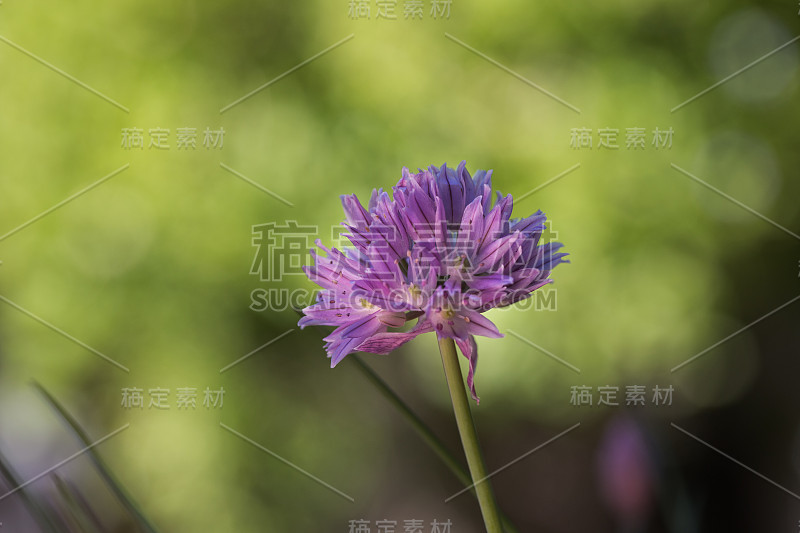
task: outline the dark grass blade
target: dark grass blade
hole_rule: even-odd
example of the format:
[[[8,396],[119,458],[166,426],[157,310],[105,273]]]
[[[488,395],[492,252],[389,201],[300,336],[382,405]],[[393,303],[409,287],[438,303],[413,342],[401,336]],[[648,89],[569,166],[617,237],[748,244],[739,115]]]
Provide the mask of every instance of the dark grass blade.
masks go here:
[[[103,479],[129,514],[141,531],[148,533],[157,533],[156,529],[146,517],[111,472],[97,453],[93,447],[85,451],[94,464]],[[45,389],[39,383],[33,382],[34,387],[42,394],[45,399],[57,412],[66,423],[72,431],[85,446],[91,446],[92,441],[70,413]]]
[[[43,531],[57,533],[61,530],[56,523],[53,511],[29,493],[28,487],[23,487],[17,491],[24,505]],[[8,461],[2,453],[0,453],[0,474],[8,482],[10,491],[20,486],[24,483],[21,482]]]
[[[78,531],[86,533],[106,533],[107,531],[103,526],[96,514],[88,504],[83,496],[77,488],[68,481],[54,473],[51,474],[54,484],[60,495],[66,507],[75,521],[78,525]]]

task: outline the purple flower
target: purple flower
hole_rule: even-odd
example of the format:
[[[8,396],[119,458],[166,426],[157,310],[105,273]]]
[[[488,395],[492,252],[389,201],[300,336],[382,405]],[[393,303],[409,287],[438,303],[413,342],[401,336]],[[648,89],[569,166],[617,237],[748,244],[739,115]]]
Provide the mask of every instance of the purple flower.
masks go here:
[[[341,196],[351,246],[342,251],[326,248],[317,241],[325,256],[313,253],[314,264],[304,269],[308,277],[322,288],[315,304],[305,308],[299,326],[322,325],[337,327],[325,340],[332,367],[354,350],[386,354],[422,333],[435,331],[439,337],[453,338],[469,362],[468,384],[475,400],[474,374],[477,361],[477,347],[473,336],[502,337],[495,325],[482,314],[491,308],[507,306],[529,297],[533,291],[552,281],[548,276],[555,266],[564,261],[560,243],[539,243],[546,217],[541,211],[523,219],[511,219],[513,197],[497,193],[492,203],[491,171],[479,171],[471,177],[462,161],[457,169],[432,167],[414,174],[405,169],[391,196],[381,189],[374,190],[366,208],[354,194]],[[411,328],[403,327],[415,320]]]

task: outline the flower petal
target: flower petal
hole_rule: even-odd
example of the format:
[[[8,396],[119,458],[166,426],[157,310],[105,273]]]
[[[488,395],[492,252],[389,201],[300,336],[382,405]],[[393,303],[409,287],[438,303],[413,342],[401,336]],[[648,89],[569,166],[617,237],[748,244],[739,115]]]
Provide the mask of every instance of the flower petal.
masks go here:
[[[477,345],[474,336],[470,336],[467,340],[458,339],[455,341],[463,355],[466,357],[469,362],[469,369],[467,379],[467,385],[469,388],[473,399],[479,404],[480,400],[476,392],[474,381],[474,377],[477,365]]]
[[[464,310],[464,315],[468,320],[470,334],[494,338],[502,338],[504,335],[500,333],[494,323],[482,314],[476,311]]]
[[[429,332],[433,329],[430,322],[425,321],[410,331],[406,332],[389,332],[379,333],[372,336],[359,345],[357,349],[361,351],[384,355],[389,353],[421,334]]]

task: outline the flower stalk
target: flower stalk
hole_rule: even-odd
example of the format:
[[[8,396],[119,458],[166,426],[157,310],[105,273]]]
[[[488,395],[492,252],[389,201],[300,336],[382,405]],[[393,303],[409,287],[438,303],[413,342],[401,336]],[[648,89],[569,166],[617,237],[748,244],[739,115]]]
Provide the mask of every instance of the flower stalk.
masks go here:
[[[464,384],[455,344],[452,338],[443,337],[439,339],[439,347],[456,420],[461,440],[476,493],[486,529],[488,533],[502,533],[503,531],[492,488],[487,476],[475,426]]]

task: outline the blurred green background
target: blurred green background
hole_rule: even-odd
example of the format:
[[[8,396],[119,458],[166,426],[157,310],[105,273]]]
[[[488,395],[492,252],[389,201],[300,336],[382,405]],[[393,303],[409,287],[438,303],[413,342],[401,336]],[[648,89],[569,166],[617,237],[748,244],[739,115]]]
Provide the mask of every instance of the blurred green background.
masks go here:
[[[501,332],[513,331],[582,370],[579,375],[517,338],[481,339],[477,386],[482,402],[474,411],[490,472],[579,422],[582,426],[494,478],[498,501],[521,531],[622,531],[633,522],[646,531],[713,531],[738,523],[791,532],[800,518],[799,502],[671,427],[674,422],[789,489],[800,489],[800,437],[797,389],[798,306],[790,305],[675,372],[669,370],[798,295],[800,280],[798,185],[798,44],[785,48],[678,110],[670,110],[798,35],[798,6],[784,2],[624,2],[605,4],[451,1],[449,17],[433,17],[425,0],[422,20],[405,19],[401,0],[394,21],[377,17],[380,3],[370,2],[370,16],[352,19],[349,1],[285,3],[119,2],[7,2],[0,4],[0,151],[0,326],[0,448],[26,480],[81,448],[29,384],[35,379],[61,401],[96,440],[127,423],[131,425],[96,449],[160,531],[348,531],[350,520],[405,520],[451,520],[457,533],[481,530],[477,504],[468,495],[443,503],[460,485],[348,359],[331,371],[322,347],[320,327],[297,331],[294,310],[251,310],[251,292],[260,289],[314,289],[301,275],[268,282],[250,273],[254,257],[252,226],[272,222],[317,226],[326,245],[342,215],[338,195],[392,187],[402,170],[467,161],[468,169],[493,168],[495,187],[518,198],[571,168],[566,175],[515,203],[516,217],[542,209],[552,221],[550,236],[564,242],[573,262],[554,271],[554,308],[492,311]],[[460,457],[460,450],[434,338],[424,335],[390,356],[363,356]],[[631,512],[609,488],[602,452],[620,419],[640,435],[644,459],[614,468],[642,481]],[[99,507],[102,523],[110,532],[134,529],[83,455],[58,471]],[[171,409],[125,409],[121,404],[123,387],[169,388]],[[620,407],[571,406],[571,387],[620,386]],[[7,531],[37,531],[15,494],[0,501],[0,520]],[[352,503],[224,429],[221,422],[354,498]],[[18,232],[15,228],[124,165],[123,171]],[[351,34],[352,38],[222,113],[221,109]],[[14,308],[10,301],[128,368],[127,373]],[[447,33],[579,109],[580,114],[448,38]],[[14,43],[124,106],[128,113],[38,62],[10,44]],[[675,169],[673,163],[787,229],[776,227]],[[648,387],[646,407],[625,407],[624,389],[634,384]],[[181,410],[174,404],[178,387],[198,388],[197,409]],[[177,128],[197,128],[197,149],[177,149]],[[143,128],[144,149],[122,147],[123,128]],[[150,128],[169,128],[169,149],[148,148]],[[226,389],[222,408],[201,406],[204,388]],[[674,386],[672,406],[652,406],[650,390]],[[28,487],[41,498],[56,497],[52,474]],[[576,128],[592,128],[592,149],[569,145]],[[617,150],[598,147],[600,128],[618,129]],[[645,128],[644,148],[625,148],[627,128]],[[223,147],[202,147],[204,129],[225,130]],[[671,148],[652,145],[655,128],[674,131]],[[294,331],[222,373],[221,369],[289,330]],[[224,169],[221,163],[288,201],[288,205]]]

